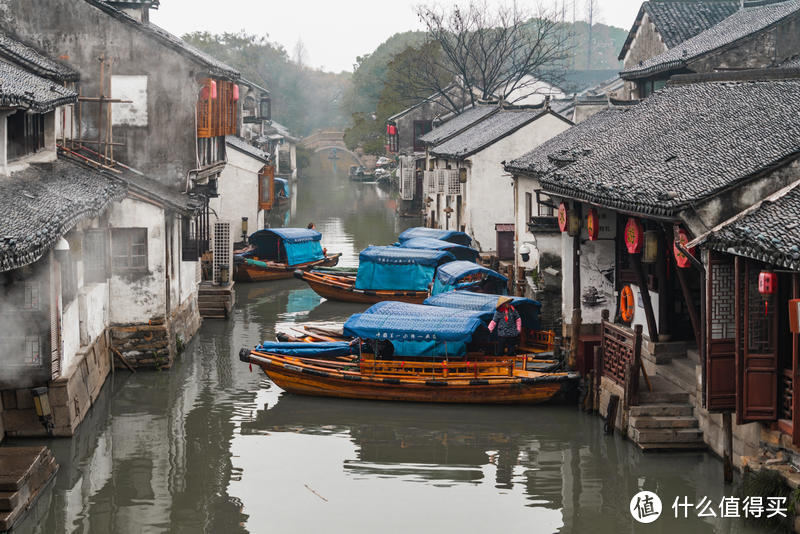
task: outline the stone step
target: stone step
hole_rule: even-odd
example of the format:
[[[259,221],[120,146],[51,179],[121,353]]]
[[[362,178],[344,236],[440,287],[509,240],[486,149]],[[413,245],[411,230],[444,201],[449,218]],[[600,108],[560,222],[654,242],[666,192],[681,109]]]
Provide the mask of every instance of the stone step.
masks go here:
[[[630,407],[630,417],[650,416],[654,417],[665,416],[693,416],[693,407],[688,404],[674,404],[664,403],[662,404],[649,404]]]
[[[641,404],[685,403],[689,403],[689,394],[684,392],[676,391],[657,391],[651,392],[647,390],[647,387],[643,380],[640,380],[640,391],[639,396]]]
[[[636,429],[633,429],[633,437],[636,442],[641,444],[648,443],[685,443],[703,441],[703,432],[698,428],[658,428]]]
[[[700,360],[699,351],[696,347],[689,347],[686,352],[688,360],[692,361],[696,364],[694,365],[698,365],[700,364]]]
[[[643,343],[642,357],[656,364],[667,363],[672,360],[686,357],[686,343],[682,341],[672,342],[662,342],[654,343],[646,339]]]
[[[638,446],[645,452],[670,451],[701,451],[707,449],[707,444],[701,440],[694,442],[664,442],[642,443],[638,443]]]
[[[658,365],[656,368],[657,375],[668,381],[681,390],[690,394],[695,394],[697,388],[696,365],[694,361],[687,359],[672,360],[669,364]]]
[[[671,428],[697,428],[699,424],[698,420],[693,416],[639,416],[630,418],[630,424],[633,428],[638,429]]]
[[[48,449],[42,445],[38,447],[0,447],[0,491],[9,492],[15,492],[23,487],[31,476],[44,466],[48,464],[52,457]]]

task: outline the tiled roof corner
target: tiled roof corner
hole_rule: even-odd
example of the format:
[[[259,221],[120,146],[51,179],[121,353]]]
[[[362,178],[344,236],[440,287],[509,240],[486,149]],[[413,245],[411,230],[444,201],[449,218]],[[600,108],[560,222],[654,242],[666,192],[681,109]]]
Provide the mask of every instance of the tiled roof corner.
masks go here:
[[[790,186],[781,194],[760,202],[758,206],[722,225],[706,236],[702,241],[709,248],[725,252],[729,252],[789,269],[800,271],[800,223],[797,219],[797,214],[800,210],[800,181]]]
[[[57,81],[75,81],[79,79],[79,73],[67,65],[51,58],[35,48],[19,41],[4,33],[0,32],[0,57],[40,76]]]
[[[762,31],[778,23],[785,18],[796,15],[800,10],[800,0],[789,0],[784,2],[774,3],[756,7],[746,7],[737,11],[719,23],[659,55],[648,59],[624,70],[619,74],[626,79],[632,79],[684,67],[692,60]]]
[[[0,106],[5,107],[29,109],[38,113],[46,113],[62,105],[77,102],[77,93],[64,87],[56,82],[39,76],[14,65],[0,61]]]
[[[240,137],[233,135],[227,135],[225,138],[227,144],[233,148],[265,163],[268,163],[269,157],[267,153],[252,145]]]
[[[710,197],[771,168],[784,165],[800,156],[800,77],[779,80],[721,81],[670,85],[635,106],[612,109],[598,113],[506,165],[507,171],[537,176],[546,191],[611,207],[659,215],[674,215],[691,202]]]
[[[479,104],[470,108],[455,116],[440,126],[435,128],[420,138],[421,143],[428,145],[435,145],[455,135],[492,114],[499,111],[500,107],[495,104],[489,104],[485,105]]]
[[[73,162],[58,160],[52,163],[35,164],[0,181],[0,268],[0,272],[22,267],[38,260],[66,233],[82,220],[97,216],[106,210],[112,202],[122,199],[127,191],[124,183],[117,179]]]

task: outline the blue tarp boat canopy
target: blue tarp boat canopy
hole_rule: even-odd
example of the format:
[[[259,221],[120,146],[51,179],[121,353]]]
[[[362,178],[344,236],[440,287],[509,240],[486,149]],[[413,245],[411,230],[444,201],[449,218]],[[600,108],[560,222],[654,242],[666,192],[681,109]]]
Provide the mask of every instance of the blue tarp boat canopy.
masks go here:
[[[383,301],[372,306],[362,313],[366,314],[389,315],[401,315],[416,316],[423,320],[430,318],[437,319],[441,317],[455,317],[459,316],[472,317],[476,317],[487,323],[491,320],[494,313],[494,308],[488,309],[473,309],[450,307],[441,307],[433,305],[425,305],[408,303],[396,301]]]
[[[257,346],[255,350],[288,356],[309,357],[335,357],[346,356],[353,354],[353,350],[348,342],[317,342],[313,343],[301,342],[275,342],[265,341]]]
[[[359,266],[355,285],[355,289],[366,290],[407,290],[422,291],[427,290],[439,265],[456,259],[450,252],[422,249],[412,249],[390,246],[369,246],[359,254]]]
[[[256,257],[281,263],[285,262],[290,266],[322,259],[324,255],[321,244],[321,235],[318,231],[302,228],[276,228],[259,230],[250,235],[249,242],[256,248],[242,255],[246,257]]]
[[[443,250],[451,253],[455,256],[457,260],[462,260],[474,262],[477,260],[479,254],[478,251],[470,247],[438,239],[421,237],[417,237],[401,242],[396,243],[396,245],[404,248],[438,250]]]
[[[500,294],[485,294],[462,290],[456,290],[432,296],[424,301],[425,305],[435,307],[454,308],[464,310],[482,311],[493,315]],[[512,304],[520,314],[524,328],[537,330],[541,329],[540,320],[541,304],[537,301],[521,297],[513,297]]]
[[[276,177],[274,180],[274,188],[276,193],[281,194],[287,198],[291,197],[291,191],[289,182],[285,179]]]
[[[376,340],[387,340],[391,342],[396,356],[425,357],[462,357],[466,352],[466,347],[478,329],[485,328],[484,323],[478,316],[465,314],[442,314],[426,316],[371,313],[362,313],[351,316],[344,325],[344,335]]]
[[[478,286],[490,289],[493,293],[497,292],[505,294],[507,290],[507,278],[494,270],[466,261],[455,261],[443,266],[437,270],[431,295],[435,295],[457,289],[477,288]]]
[[[470,246],[472,240],[469,235],[463,232],[452,230],[446,230],[423,227],[412,227],[399,234],[398,239],[401,242],[414,238],[422,237],[442,240],[466,246]]]

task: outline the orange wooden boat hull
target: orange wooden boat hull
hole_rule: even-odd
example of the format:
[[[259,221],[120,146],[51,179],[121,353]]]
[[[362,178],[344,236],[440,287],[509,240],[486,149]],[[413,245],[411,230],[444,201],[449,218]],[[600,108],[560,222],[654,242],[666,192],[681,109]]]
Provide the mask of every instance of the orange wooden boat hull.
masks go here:
[[[576,376],[566,373],[544,376],[540,380],[515,377],[484,378],[476,380],[463,379],[437,380],[390,378],[357,374],[328,373],[302,366],[286,364],[270,358],[268,354],[246,355],[242,352],[240,359],[259,365],[273,382],[287,392],[305,395],[354,399],[417,402],[483,404],[536,404],[550,401],[573,383]]]
[[[234,280],[238,282],[257,282],[287,279],[291,279],[295,270],[305,270],[320,267],[332,267],[337,265],[340,257],[341,253],[332,254],[321,260],[290,266],[283,265],[266,268],[254,265],[243,263],[235,265],[234,274]]]
[[[355,289],[355,276],[323,274],[303,271],[296,271],[294,276],[304,281],[319,295],[329,300],[334,300],[348,302],[372,304],[384,301],[397,301],[409,303],[420,304],[429,296],[428,291],[374,290],[363,290]]]

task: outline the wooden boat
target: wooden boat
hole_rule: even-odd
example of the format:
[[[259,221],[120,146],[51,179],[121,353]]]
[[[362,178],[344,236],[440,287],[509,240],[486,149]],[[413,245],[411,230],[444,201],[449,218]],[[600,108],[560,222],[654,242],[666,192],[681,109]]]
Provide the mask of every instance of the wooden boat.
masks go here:
[[[295,270],[293,276],[304,281],[318,294],[324,298],[331,300],[371,304],[389,300],[421,304],[428,296],[428,290],[368,290],[355,288],[356,276],[352,275],[343,275],[313,271]]]
[[[287,392],[308,395],[358,399],[418,402],[507,404],[534,404],[549,401],[578,379],[577,373],[529,371],[525,369],[525,356],[509,357],[502,359],[450,361],[443,362],[391,361],[364,359],[355,364],[297,358],[243,349],[239,356],[242,361],[260,366],[272,381]]]
[[[470,247],[438,239],[421,237],[416,237],[395,244],[404,248],[413,248],[435,250],[444,250],[453,254],[457,260],[462,260],[474,263],[478,261],[479,253],[477,250]]]
[[[457,403],[536,403],[548,401],[576,380],[578,374],[548,370],[561,362],[538,361],[538,370],[530,368],[531,356],[487,356],[478,349],[487,337],[485,313],[431,306],[418,306],[395,302],[379,304],[360,314],[353,315],[344,325],[343,334],[353,338],[353,342],[302,343],[264,343],[252,350],[242,349],[239,356],[242,361],[259,365],[277,385],[289,392],[312,395],[361,399]]]
[[[463,232],[455,230],[448,230],[423,227],[413,227],[405,230],[399,234],[398,239],[401,243],[414,238],[423,238],[436,239],[453,243],[469,247],[472,241],[471,237],[467,234]]]
[[[376,180],[372,172],[367,171],[363,166],[352,165],[349,169],[349,179],[353,181],[364,182],[371,182]]]
[[[290,279],[296,270],[303,270],[318,267],[331,267],[338,264],[341,253],[330,254],[320,245],[321,234],[314,230],[299,228],[260,229],[249,237],[250,248],[244,252],[234,255],[234,280],[238,282],[251,282]]]
[[[439,266],[455,260],[454,255],[446,251],[407,248],[391,246],[369,246],[359,254],[359,267],[356,275],[328,273],[315,271],[295,271],[295,277],[303,280],[322,297],[333,300],[362,303],[375,303],[388,300],[415,303],[422,303],[428,295],[428,289]]]
[[[255,282],[268,281],[292,278],[295,271],[320,267],[329,267],[337,265],[342,253],[335,253],[327,256],[322,259],[290,266],[285,263],[274,262],[270,261],[261,261],[257,256],[253,258],[245,258],[242,263],[236,263],[234,273],[234,280],[240,282]]]

